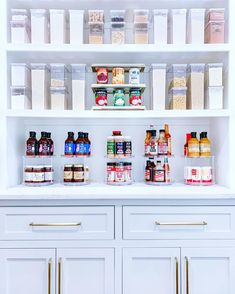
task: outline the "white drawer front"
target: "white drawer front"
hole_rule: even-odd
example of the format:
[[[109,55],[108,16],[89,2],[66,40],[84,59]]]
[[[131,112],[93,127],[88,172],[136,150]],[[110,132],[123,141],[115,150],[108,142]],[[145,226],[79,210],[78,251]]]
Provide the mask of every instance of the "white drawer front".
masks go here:
[[[127,206],[123,208],[123,238],[126,239],[201,239],[231,239],[235,238],[235,207],[201,207],[181,206],[171,207]]]
[[[21,207],[16,208],[10,207],[12,208],[0,208],[0,238],[3,240],[42,240],[85,239],[94,239],[98,240],[105,239],[114,239],[114,207],[42,207],[38,208],[34,207]]]

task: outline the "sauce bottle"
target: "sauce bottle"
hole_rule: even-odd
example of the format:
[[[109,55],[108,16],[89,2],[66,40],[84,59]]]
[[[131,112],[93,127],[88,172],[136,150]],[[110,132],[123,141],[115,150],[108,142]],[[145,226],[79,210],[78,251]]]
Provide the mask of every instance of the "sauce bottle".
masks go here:
[[[150,148],[149,155],[153,156],[158,154],[157,142],[156,135],[156,130],[151,130],[151,135],[150,144]]]
[[[159,138],[157,142],[158,146],[158,155],[167,155],[168,153],[168,147],[167,140],[165,136],[165,130],[160,130],[159,133]]]
[[[154,182],[154,171],[156,167],[156,165],[154,161],[154,158],[150,158],[152,159],[150,166],[150,170],[151,182]]]
[[[90,156],[91,154],[91,143],[88,137],[89,135],[88,133],[84,133],[84,137],[85,149],[85,155]]]
[[[82,156],[82,155],[86,155],[85,150],[85,146],[84,133],[80,132],[78,132],[78,137],[75,143],[75,155]]]
[[[52,155],[54,154],[54,143],[52,139],[51,138],[51,133],[47,133],[48,145],[49,151],[49,155],[53,156]]]
[[[146,182],[150,182],[151,180],[151,162],[149,159],[146,163],[145,174],[145,180]]]
[[[48,156],[50,155],[49,148],[49,143],[47,137],[47,132],[41,132],[41,137],[38,143],[39,147],[39,156]]]
[[[38,155],[38,142],[36,138],[36,132],[32,131],[31,130],[29,134],[29,138],[26,142],[26,156],[33,156]]]
[[[157,164],[155,168],[154,169],[154,182],[164,182],[165,178],[164,168],[162,167],[161,162],[162,161],[157,161]]]
[[[145,146],[145,155],[150,155],[150,144],[152,133],[151,135],[152,130],[146,130]]]
[[[211,155],[211,143],[209,139],[207,137],[207,132],[202,132],[200,135],[200,156],[203,157],[210,157]]]
[[[188,143],[191,138],[191,133],[187,133],[186,136],[186,142],[184,146],[184,156],[187,157],[188,157]]]
[[[171,134],[169,132],[169,128],[168,124],[165,124],[164,128],[165,130],[165,137],[167,141],[167,149],[168,147],[167,151],[167,155],[170,156],[172,155],[172,145]]]
[[[74,138],[74,133],[72,132],[68,132],[68,136],[65,142],[65,147],[64,154],[68,156],[70,155],[70,156],[74,154],[74,148],[75,150],[74,145],[75,145]]]
[[[171,182],[170,175],[170,166],[168,162],[168,158],[166,156],[164,159],[164,165],[163,165],[165,180],[164,178],[165,183],[169,183]]]
[[[195,132],[191,132],[191,138],[188,142],[188,157],[198,157],[200,156],[199,141],[197,138],[197,133]]]

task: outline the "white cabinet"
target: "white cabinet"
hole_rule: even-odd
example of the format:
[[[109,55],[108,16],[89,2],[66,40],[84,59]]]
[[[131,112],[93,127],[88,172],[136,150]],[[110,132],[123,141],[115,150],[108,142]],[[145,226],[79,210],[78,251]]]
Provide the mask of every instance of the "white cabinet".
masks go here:
[[[164,294],[172,294],[179,293],[179,275],[180,271],[179,267],[180,257],[180,249],[176,248],[128,248],[123,250],[123,294],[157,294],[155,293]]]
[[[101,249],[87,248],[85,249],[58,249],[57,253],[58,261],[58,290],[59,288],[58,294],[92,294],[114,294],[114,250],[109,248],[107,249]]]
[[[235,248],[186,248],[182,250],[181,254],[182,282],[182,294],[230,294],[234,293],[235,289]]]
[[[0,294],[53,294],[55,290],[55,249],[0,249]]]

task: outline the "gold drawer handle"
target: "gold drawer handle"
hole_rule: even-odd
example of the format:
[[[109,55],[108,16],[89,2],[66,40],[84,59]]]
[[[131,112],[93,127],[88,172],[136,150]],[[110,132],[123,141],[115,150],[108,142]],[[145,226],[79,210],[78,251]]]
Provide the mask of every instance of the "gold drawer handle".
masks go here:
[[[204,221],[200,222],[159,222],[157,221],[154,223],[158,226],[207,226],[208,224],[208,223]]]
[[[50,258],[48,262],[48,294],[51,294],[51,271],[52,263],[52,259]]]
[[[32,227],[77,227],[82,225],[82,223],[80,222],[78,223],[30,223],[29,225]]]
[[[61,274],[62,262],[62,258],[59,258],[58,261],[58,294],[61,294]]]
[[[185,257],[186,267],[186,294],[189,294],[189,261],[188,257]]]
[[[176,267],[176,294],[179,294],[179,262],[177,257],[175,257]]]

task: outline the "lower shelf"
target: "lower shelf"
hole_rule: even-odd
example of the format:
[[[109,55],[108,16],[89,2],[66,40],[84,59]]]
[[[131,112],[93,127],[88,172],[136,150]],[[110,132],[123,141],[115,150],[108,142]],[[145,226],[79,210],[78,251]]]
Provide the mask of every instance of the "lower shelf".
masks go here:
[[[146,107],[144,106],[93,106],[92,109],[94,111],[141,111],[146,110]]]

